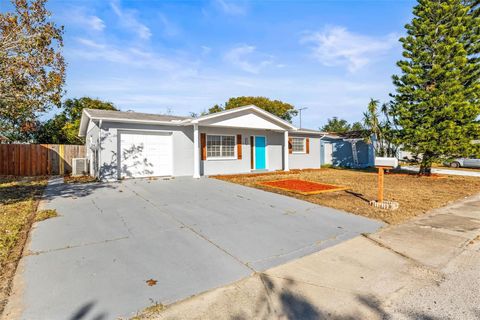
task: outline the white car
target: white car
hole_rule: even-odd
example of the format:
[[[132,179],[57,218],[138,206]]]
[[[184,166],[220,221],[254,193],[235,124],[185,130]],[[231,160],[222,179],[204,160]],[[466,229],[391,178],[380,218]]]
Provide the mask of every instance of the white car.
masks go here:
[[[458,168],[462,167],[469,168],[480,168],[480,159],[472,158],[458,158],[449,162],[448,165],[449,166],[453,168]]]

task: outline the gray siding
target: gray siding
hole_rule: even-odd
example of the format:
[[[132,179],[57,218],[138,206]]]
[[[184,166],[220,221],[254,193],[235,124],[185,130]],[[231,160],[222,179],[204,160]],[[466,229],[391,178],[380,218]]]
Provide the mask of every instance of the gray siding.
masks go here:
[[[173,154],[173,176],[189,176],[193,175],[193,126],[180,127],[176,126],[154,125],[108,122],[103,122],[101,128],[101,149],[100,160],[102,169],[101,172],[101,178],[107,180],[113,180],[118,178],[118,151],[119,147],[118,136],[118,132],[124,130],[136,130],[140,131],[144,130],[163,131],[172,132]]]
[[[234,159],[223,160],[211,159],[201,161],[200,171],[201,175],[233,174],[240,173],[246,173],[251,172],[251,154],[250,137],[253,135],[257,135],[266,136],[267,144],[267,170],[271,171],[283,169],[283,133],[262,130],[244,129],[225,128],[213,127],[200,127],[199,129],[200,133],[224,135],[242,135],[242,160]]]
[[[309,154],[295,153],[289,154],[289,168],[293,169],[321,168],[320,136],[319,138],[318,135],[298,134],[294,134],[290,133],[288,137],[298,137],[309,138]]]

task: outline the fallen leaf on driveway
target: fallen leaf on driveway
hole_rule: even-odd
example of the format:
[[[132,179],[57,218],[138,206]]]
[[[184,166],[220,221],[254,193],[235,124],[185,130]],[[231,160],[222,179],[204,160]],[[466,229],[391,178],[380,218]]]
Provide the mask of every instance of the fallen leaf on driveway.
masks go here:
[[[157,284],[157,280],[151,279],[150,279],[146,281],[147,285],[149,286],[153,286]]]

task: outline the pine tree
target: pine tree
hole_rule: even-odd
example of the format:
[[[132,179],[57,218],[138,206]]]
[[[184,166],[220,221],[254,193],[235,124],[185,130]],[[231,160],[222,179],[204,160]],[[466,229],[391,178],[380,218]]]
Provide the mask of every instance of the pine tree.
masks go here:
[[[413,11],[414,17],[411,23],[406,25],[407,36],[399,40],[403,46],[403,59],[397,63],[401,71],[401,75],[393,75],[393,82],[396,87],[396,93],[392,95],[392,113],[400,127],[399,141],[405,149],[421,157],[420,174],[429,174],[432,163],[446,157],[469,156],[479,147],[471,142],[480,137],[480,126],[476,119],[480,114],[480,85],[478,79],[478,37],[478,12],[469,5],[479,1],[445,0],[419,0]]]
[[[467,52],[470,66],[468,83],[475,83],[480,81],[480,0],[465,0],[464,4],[469,7],[468,14],[470,16],[469,23],[467,27],[467,31],[464,37],[464,47]]]

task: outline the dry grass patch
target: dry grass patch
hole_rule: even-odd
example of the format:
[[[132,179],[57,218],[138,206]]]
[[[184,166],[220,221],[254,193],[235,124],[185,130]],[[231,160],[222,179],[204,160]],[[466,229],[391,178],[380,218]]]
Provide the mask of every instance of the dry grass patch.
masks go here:
[[[43,178],[13,178],[5,177],[0,179],[0,280],[0,315],[3,309],[10,290],[10,283],[13,276],[29,231],[34,219],[37,206],[37,199],[42,193],[48,181]]]
[[[347,187],[309,181],[294,179],[283,179],[281,180],[275,180],[271,181],[261,182],[259,184],[272,188],[280,189],[286,191],[293,192],[304,195],[310,195],[323,193],[330,192],[336,192],[345,190],[349,189]]]
[[[393,211],[388,211],[371,207],[368,202],[377,198],[377,174],[373,171],[367,171],[339,169],[318,169],[316,170],[294,171],[290,173],[268,173],[264,175],[245,175],[219,176],[215,178],[290,196],[314,203],[342,210],[393,224],[397,224],[434,208],[442,207],[452,201],[480,192],[480,178],[474,177],[450,176],[441,179],[433,177],[421,177],[411,174],[385,174],[385,199],[395,201],[400,204],[400,209]],[[346,186],[350,190],[312,195],[302,195],[278,189],[273,189],[260,185],[260,182],[286,178],[291,179],[298,179],[329,184]]]
[[[57,211],[54,209],[45,209],[47,210],[43,210],[37,211],[37,212],[35,216],[35,221],[39,222],[40,221],[46,220],[55,217],[59,216],[58,215]]]
[[[132,320],[140,320],[155,319],[159,314],[160,313],[166,309],[165,305],[164,305],[160,303],[154,302],[152,305],[146,308],[135,316],[129,319]]]
[[[64,182],[67,183],[90,183],[99,181],[94,177],[88,176],[77,176],[65,175],[64,178]]]

